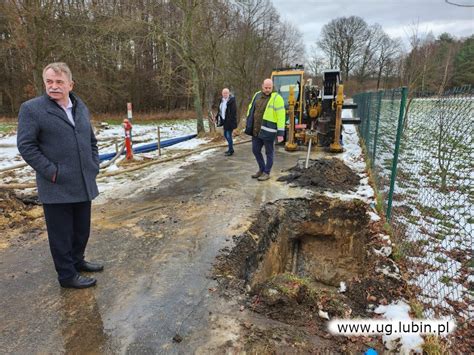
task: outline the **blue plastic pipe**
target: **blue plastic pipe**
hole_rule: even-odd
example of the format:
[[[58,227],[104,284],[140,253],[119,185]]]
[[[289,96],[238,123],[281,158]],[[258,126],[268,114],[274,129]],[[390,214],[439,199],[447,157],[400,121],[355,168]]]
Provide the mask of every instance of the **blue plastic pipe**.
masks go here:
[[[163,148],[167,147],[195,138],[198,134],[193,134],[191,135],[174,138],[162,141],[160,145],[162,149]],[[146,145],[138,146],[133,148],[133,154],[140,153],[144,153],[156,150],[158,149],[158,144],[156,143],[144,144]],[[115,157],[116,153],[106,153],[98,155],[101,162],[104,161],[109,160]],[[121,153],[125,155],[125,152]]]

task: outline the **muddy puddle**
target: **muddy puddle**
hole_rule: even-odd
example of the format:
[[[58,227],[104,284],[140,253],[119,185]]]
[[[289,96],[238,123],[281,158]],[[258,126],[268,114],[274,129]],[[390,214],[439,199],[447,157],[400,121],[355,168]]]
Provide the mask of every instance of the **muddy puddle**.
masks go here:
[[[358,200],[346,201],[320,196],[311,199],[303,198],[282,200],[266,204],[256,216],[255,221],[246,232],[235,238],[235,247],[224,250],[215,266],[215,275],[220,280],[221,292],[224,297],[235,297],[234,293],[245,295],[243,307],[270,320],[298,327],[305,335],[301,337],[305,345],[299,349],[310,352],[316,350],[365,350],[370,347],[382,350],[383,346],[377,338],[353,338],[335,337],[327,332],[327,321],[334,318],[369,317],[376,304],[385,304],[395,298],[404,286],[403,281],[388,278],[375,272],[379,264],[393,265],[391,261],[384,257],[380,259],[373,257],[369,251],[378,243],[368,217],[366,204]],[[268,346],[277,352],[281,344],[264,340],[254,336],[256,328],[249,328],[249,336],[254,343],[246,350]],[[331,339],[331,344],[313,346],[311,340],[315,336],[324,339]]]
[[[278,181],[286,182],[295,186],[300,186],[315,190],[324,191],[322,190],[342,191],[355,190],[359,184],[361,178],[339,159],[335,158],[331,159],[325,159],[309,160],[308,164],[308,168],[305,168],[305,160],[300,159],[294,167],[288,169],[287,174],[278,178]]]

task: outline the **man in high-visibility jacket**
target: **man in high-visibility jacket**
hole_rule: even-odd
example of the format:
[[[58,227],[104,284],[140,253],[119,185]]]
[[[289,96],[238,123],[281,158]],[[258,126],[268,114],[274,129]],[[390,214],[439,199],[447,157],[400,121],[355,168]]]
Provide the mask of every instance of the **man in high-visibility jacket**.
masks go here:
[[[284,100],[278,93],[272,92],[273,88],[273,83],[271,79],[264,79],[262,86],[262,90],[255,93],[248,107],[245,133],[252,136],[252,151],[258,164],[259,170],[251,176],[261,181],[269,180],[274,158],[274,148],[275,138],[277,138],[278,142],[282,142],[284,138],[285,112]],[[264,145],[267,159],[265,163],[261,150]]]

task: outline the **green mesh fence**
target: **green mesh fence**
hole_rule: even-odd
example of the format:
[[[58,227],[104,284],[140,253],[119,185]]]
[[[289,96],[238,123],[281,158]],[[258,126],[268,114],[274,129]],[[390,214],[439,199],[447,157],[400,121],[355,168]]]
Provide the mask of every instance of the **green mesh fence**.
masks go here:
[[[474,91],[470,86],[447,91],[441,95],[422,95],[410,94],[410,98],[405,101],[406,89],[357,94],[353,99],[359,105],[358,113],[362,120],[359,131],[365,145],[371,163],[381,202],[385,210],[401,252],[408,260],[412,283],[419,287],[419,299],[425,306],[427,317],[447,315],[468,319],[473,319],[474,310],[472,306],[473,288],[473,279],[474,173],[474,148],[473,144],[474,108]]]
[[[357,95],[353,99],[358,105],[358,113],[361,118],[361,124],[359,127],[359,132],[365,145],[367,156],[371,165],[383,205],[385,212],[388,209],[392,171],[393,168],[400,109],[402,101],[402,89],[396,89],[388,91],[381,91],[377,93],[370,92]]]

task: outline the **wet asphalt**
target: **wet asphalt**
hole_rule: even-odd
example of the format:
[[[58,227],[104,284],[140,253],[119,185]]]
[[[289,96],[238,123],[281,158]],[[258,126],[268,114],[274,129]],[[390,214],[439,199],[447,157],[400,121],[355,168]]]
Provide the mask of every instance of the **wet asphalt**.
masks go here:
[[[105,270],[93,276],[99,280],[96,287],[83,290],[62,289],[58,285],[47,242],[44,236],[33,242],[0,250],[0,353],[163,353],[178,354],[219,352],[238,338],[238,324],[243,315],[236,300],[223,299],[213,292],[216,283],[211,276],[212,265],[220,249],[232,246],[232,237],[243,232],[258,215],[258,209],[263,203],[277,199],[302,196],[308,192],[276,181],[282,170],[294,166],[298,158],[305,158],[305,151],[289,153],[278,147],[271,180],[261,183],[249,177],[257,170],[250,143],[235,146],[236,153],[230,157],[224,157],[224,148],[217,149],[205,159],[194,162],[155,186],[148,186],[146,176],[161,166],[157,165],[141,170],[142,185],[147,187],[139,194],[128,198],[116,196],[105,203],[93,205],[92,233],[87,252],[87,259],[104,262]]]

